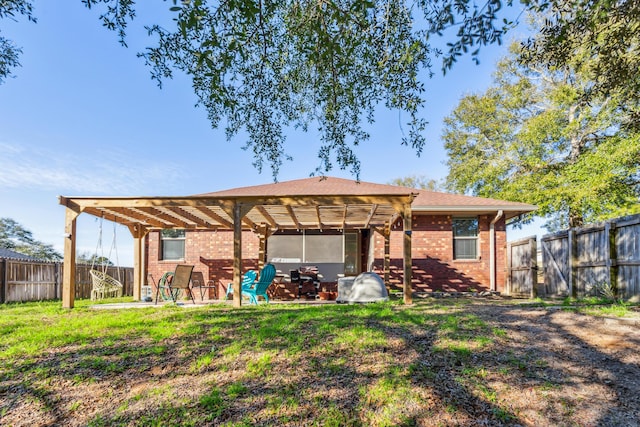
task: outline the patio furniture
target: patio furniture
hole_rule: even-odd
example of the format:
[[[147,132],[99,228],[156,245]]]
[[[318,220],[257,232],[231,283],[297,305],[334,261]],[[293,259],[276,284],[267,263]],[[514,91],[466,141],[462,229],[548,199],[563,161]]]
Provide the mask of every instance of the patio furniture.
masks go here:
[[[298,298],[302,298],[303,294],[309,297],[315,297],[319,291],[321,274],[319,274],[318,267],[314,266],[303,266],[296,270],[290,270],[291,283],[298,283]],[[303,292],[305,284],[313,285],[313,289],[309,292]]]
[[[252,287],[255,281],[258,273],[254,270],[248,270],[243,276],[241,284],[241,288],[244,292],[244,289],[248,289]],[[226,293],[226,297],[233,294],[233,283],[229,283],[227,287]]]
[[[192,290],[198,288],[201,297],[201,301],[205,300],[204,299],[205,290],[211,289],[215,290],[214,294],[214,298],[217,298],[217,291],[218,285],[212,280],[205,281],[204,277],[202,272],[193,272],[191,281],[192,285]]]
[[[158,288],[156,294],[155,304],[157,304],[159,294],[164,291],[166,291],[175,304],[182,289],[188,293],[194,304],[195,304],[195,300],[193,296],[193,293],[190,287],[191,278],[194,266],[192,265],[177,265],[174,272],[165,273],[158,284]]]
[[[118,297],[122,296],[123,286],[120,282],[107,274],[106,272],[93,269],[89,271],[92,281],[91,300],[101,299],[109,297]]]
[[[266,264],[261,271],[257,282],[254,283],[253,287],[246,289],[242,289],[242,296],[249,296],[250,303],[258,305],[258,297],[261,296],[264,298],[267,303],[269,303],[269,298],[266,292],[268,288],[273,282],[276,272],[276,270],[273,264]]]

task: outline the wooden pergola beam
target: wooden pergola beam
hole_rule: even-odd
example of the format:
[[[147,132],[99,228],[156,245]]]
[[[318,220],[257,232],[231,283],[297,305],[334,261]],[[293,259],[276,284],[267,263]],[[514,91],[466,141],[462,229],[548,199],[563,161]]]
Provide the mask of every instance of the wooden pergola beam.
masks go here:
[[[323,230],[323,225],[320,212],[320,206],[316,206],[315,209],[317,219],[318,227],[321,230]]]
[[[184,228],[187,229],[192,228],[196,228],[188,223],[178,218],[160,210],[156,208],[143,206],[144,207],[136,207],[141,211],[149,213],[160,219],[180,228]]]
[[[290,205],[286,205],[286,209],[295,225],[297,229],[301,229],[301,225],[297,218],[296,214],[295,213]]]
[[[346,227],[346,223],[348,211],[348,206],[346,203],[344,206],[342,218],[342,229],[344,230]]]
[[[157,220],[154,216],[141,211],[135,209],[121,208],[112,208],[113,211],[119,212],[130,217],[135,218],[146,223],[155,227],[162,228],[166,228],[167,224],[163,222]]]
[[[225,219],[221,216],[206,206],[196,206],[194,207],[209,218],[214,220],[222,226],[228,229],[233,229],[233,223]]]
[[[373,204],[371,208],[370,212],[366,220],[365,221],[363,229],[364,228],[368,228],[370,223],[378,208],[378,206],[377,204]]]
[[[278,225],[274,219],[266,210],[263,206],[258,205],[256,208],[263,216],[272,228],[276,228],[279,226]]]
[[[181,217],[186,220],[194,223],[198,226],[205,228],[212,228],[212,224],[211,224],[179,207],[168,207],[166,209]]]
[[[70,200],[82,210],[89,207],[97,207],[112,208],[116,207],[137,208],[154,208],[175,206],[179,207],[218,206],[226,210],[235,203],[244,204],[253,206],[264,205],[320,206],[325,206],[370,204],[391,205],[395,207],[401,207],[414,196],[392,194],[390,195],[338,195],[334,196],[326,195],[294,196],[240,196],[224,198],[214,198],[197,196],[185,197],[86,197],[62,198],[66,200]]]

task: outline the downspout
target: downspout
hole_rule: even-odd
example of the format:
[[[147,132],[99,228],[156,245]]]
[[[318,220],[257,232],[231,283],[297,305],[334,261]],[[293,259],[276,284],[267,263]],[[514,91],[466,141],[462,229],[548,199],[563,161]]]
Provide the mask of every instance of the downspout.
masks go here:
[[[494,292],[496,291],[496,262],[497,264],[495,246],[496,246],[495,223],[502,218],[503,214],[503,210],[499,210],[496,216],[490,223],[490,290]]]

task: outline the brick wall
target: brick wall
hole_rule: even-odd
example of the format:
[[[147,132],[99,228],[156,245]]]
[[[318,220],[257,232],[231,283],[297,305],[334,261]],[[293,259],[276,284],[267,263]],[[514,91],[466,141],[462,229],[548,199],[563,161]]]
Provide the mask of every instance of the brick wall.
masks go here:
[[[156,283],[165,272],[174,270],[177,263],[194,265],[194,273],[201,273],[206,281],[212,280],[217,286],[215,290],[210,292],[210,296],[223,295],[226,289],[226,285],[233,280],[233,231],[225,231],[195,230],[186,232],[185,247],[185,259],[180,261],[169,261],[161,260],[160,243],[160,232],[150,232],[146,239],[147,276],[152,275]],[[242,236],[242,252],[243,256],[242,271],[258,268],[259,235],[251,232],[244,232]]]
[[[442,290],[447,291],[488,290],[490,285],[489,225],[494,216],[484,215],[479,218],[480,260],[453,260],[452,217],[448,215],[434,216],[414,215],[412,222],[412,255],[413,273],[412,286],[417,291],[427,291]],[[233,231],[202,231],[186,232],[185,251],[185,259],[179,263],[194,264],[194,272],[201,272],[205,280],[213,280],[218,286],[216,295],[223,295],[227,284],[232,281],[233,271]],[[156,282],[165,271],[173,271],[178,262],[160,260],[159,232],[151,232],[146,239],[147,272],[151,274]],[[390,278],[391,286],[400,289],[402,285],[403,257],[402,224],[400,220],[392,229],[390,240],[391,272]],[[506,268],[506,241],[505,222],[503,218],[496,224],[497,290],[504,291]],[[258,263],[259,239],[257,234],[244,231],[242,239],[243,262],[242,270],[257,269]],[[380,234],[374,233],[375,244],[374,255],[374,272],[383,273],[384,239]],[[215,297],[215,293],[211,291],[210,296]]]
[[[413,215],[412,222],[412,286],[416,291],[449,291],[488,290],[490,286],[490,238],[489,227],[493,216],[485,215],[479,216],[480,260],[453,260],[452,216],[448,215],[435,216]],[[401,289],[403,277],[403,238],[402,222],[398,221],[392,228],[390,239],[390,280],[392,288]],[[506,268],[506,239],[505,222],[503,218],[495,224],[496,236],[496,245],[497,275],[496,286],[498,291],[504,291]],[[383,274],[384,239],[380,234],[375,233],[374,271]]]

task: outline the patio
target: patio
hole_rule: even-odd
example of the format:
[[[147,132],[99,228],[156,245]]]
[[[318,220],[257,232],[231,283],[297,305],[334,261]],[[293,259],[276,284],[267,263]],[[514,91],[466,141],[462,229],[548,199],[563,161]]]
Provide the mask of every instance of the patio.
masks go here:
[[[326,194],[318,194],[316,189],[294,192],[286,186],[278,194],[264,194],[259,192],[260,186],[252,187],[254,193],[243,194],[233,190],[183,197],[59,197],[59,203],[66,207],[64,259],[63,307],[70,308],[74,307],[76,235],[76,219],[80,214],[85,213],[127,226],[134,239],[134,300],[141,300],[141,288],[145,281],[144,237],[152,230],[176,229],[195,230],[233,230],[233,277],[234,295],[239,295],[242,272],[242,232],[250,230],[260,236],[260,253],[258,269],[264,265],[266,240],[275,230],[342,230],[346,228],[370,228],[379,232],[388,239],[391,226],[398,218],[402,218],[404,233],[404,303],[411,303],[411,204],[415,195],[409,188],[372,184],[363,184],[350,193],[336,190],[335,186],[329,186]],[[238,297],[233,298],[234,307],[240,307],[243,301]],[[387,279],[389,265],[385,265],[385,283]]]

